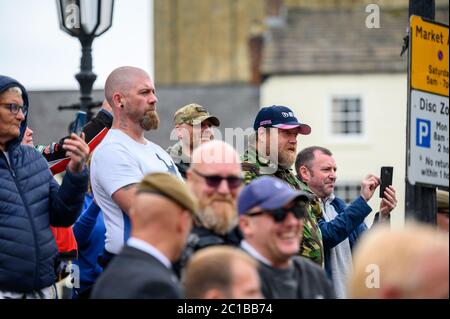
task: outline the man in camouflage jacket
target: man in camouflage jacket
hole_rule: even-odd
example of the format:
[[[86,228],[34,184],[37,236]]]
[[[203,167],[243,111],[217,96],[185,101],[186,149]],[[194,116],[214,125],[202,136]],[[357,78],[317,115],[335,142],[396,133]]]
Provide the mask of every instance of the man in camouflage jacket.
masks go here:
[[[312,260],[323,267],[323,248],[321,232],[318,226],[318,220],[321,216],[322,212],[317,198],[307,185],[299,181],[296,177],[291,167],[295,162],[297,147],[297,134],[307,135],[312,131],[308,125],[300,123],[289,108],[284,106],[269,106],[261,109],[257,115],[254,123],[255,137],[255,141],[251,141],[249,147],[245,152],[242,158],[242,164],[246,185],[259,176],[273,176],[281,179],[288,183],[292,188],[305,191],[311,194],[314,199],[310,204],[307,216],[305,216],[304,232],[299,254]]]
[[[194,148],[204,142],[214,139],[214,136],[212,126],[218,127],[220,123],[219,119],[215,116],[211,116],[209,112],[202,106],[197,104],[191,103],[177,110],[174,115],[175,128],[177,136],[179,140],[175,145],[171,146],[166,150],[174,161],[180,173],[185,180],[186,178],[186,173],[190,166],[191,160],[191,155]]]

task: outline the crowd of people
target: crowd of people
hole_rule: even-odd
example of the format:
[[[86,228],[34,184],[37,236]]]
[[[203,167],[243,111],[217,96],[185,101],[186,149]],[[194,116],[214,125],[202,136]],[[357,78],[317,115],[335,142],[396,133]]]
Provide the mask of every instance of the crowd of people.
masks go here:
[[[232,145],[214,138],[214,129],[222,123],[203,106],[191,102],[174,113],[173,123],[178,142],[166,150],[144,137],[146,131],[157,130],[160,124],[155,86],[148,73],[139,68],[126,66],[112,70],[104,85],[105,97],[101,110],[84,128],[81,137],[73,133],[49,145],[34,145],[32,128],[27,126],[27,115],[32,104],[25,89],[18,81],[6,76],[0,77],[0,298],[66,298],[133,299],[144,298],[247,299],[260,298],[283,299],[386,298],[449,298],[448,257],[448,194],[447,199],[447,232],[424,225],[412,225],[396,231],[390,229],[390,215],[397,205],[396,189],[392,186],[386,188],[372,226],[369,230],[364,221],[372,210],[368,203],[380,184],[380,177],[370,174],[362,179],[360,195],[348,204],[334,194],[337,166],[331,150],[318,146],[298,150],[298,137],[312,133],[311,127],[300,121],[289,107],[276,105],[261,108],[253,123],[254,132],[244,153],[240,155]],[[74,285],[69,296],[62,296],[57,284],[66,279]],[[63,175],[62,182],[56,182],[54,174]]]

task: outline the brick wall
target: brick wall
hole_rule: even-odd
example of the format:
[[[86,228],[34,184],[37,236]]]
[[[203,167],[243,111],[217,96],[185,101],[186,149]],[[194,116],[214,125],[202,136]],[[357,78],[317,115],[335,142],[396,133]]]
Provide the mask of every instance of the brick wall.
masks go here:
[[[258,0],[155,0],[155,74],[158,84],[207,84],[249,82],[251,76],[248,45],[248,39],[252,25],[257,21],[261,22],[264,18],[265,12],[265,1]]]

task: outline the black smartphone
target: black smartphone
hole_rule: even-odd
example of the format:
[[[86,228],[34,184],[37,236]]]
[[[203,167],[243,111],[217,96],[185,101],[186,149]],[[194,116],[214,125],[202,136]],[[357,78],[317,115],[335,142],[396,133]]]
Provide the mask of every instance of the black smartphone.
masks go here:
[[[74,122],[73,121],[72,132],[79,136],[81,136],[81,134],[86,123],[87,116],[86,112],[82,111],[78,111],[76,115],[76,118]]]
[[[388,186],[392,185],[393,175],[393,167],[391,166],[385,166],[381,167],[380,177],[381,181],[380,188],[380,192],[379,196],[380,198],[384,198],[384,194],[385,190]]]

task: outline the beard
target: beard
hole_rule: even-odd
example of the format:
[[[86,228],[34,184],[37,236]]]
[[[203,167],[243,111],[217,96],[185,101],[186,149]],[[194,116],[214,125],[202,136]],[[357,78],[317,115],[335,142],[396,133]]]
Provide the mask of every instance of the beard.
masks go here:
[[[283,168],[289,168],[294,164],[296,157],[296,148],[291,148],[293,147],[289,146],[284,149],[280,150],[279,149],[278,160],[278,165]]]
[[[267,158],[273,163],[276,163],[279,167],[286,168],[291,168],[295,161],[296,157],[296,152],[297,146],[294,144],[287,143],[284,147],[280,145],[277,139],[276,140],[277,135],[271,135],[270,139],[271,140],[261,144],[261,149],[265,150],[265,154],[259,154]]]
[[[160,120],[158,115],[156,111],[151,110],[146,112],[144,116],[140,122],[140,126],[146,131],[155,130],[159,128]]]
[[[225,196],[214,194],[210,197],[199,201],[200,208],[197,216],[204,227],[220,235],[225,235],[229,232],[236,226],[238,221],[237,218],[236,204],[234,199],[230,196]]]

